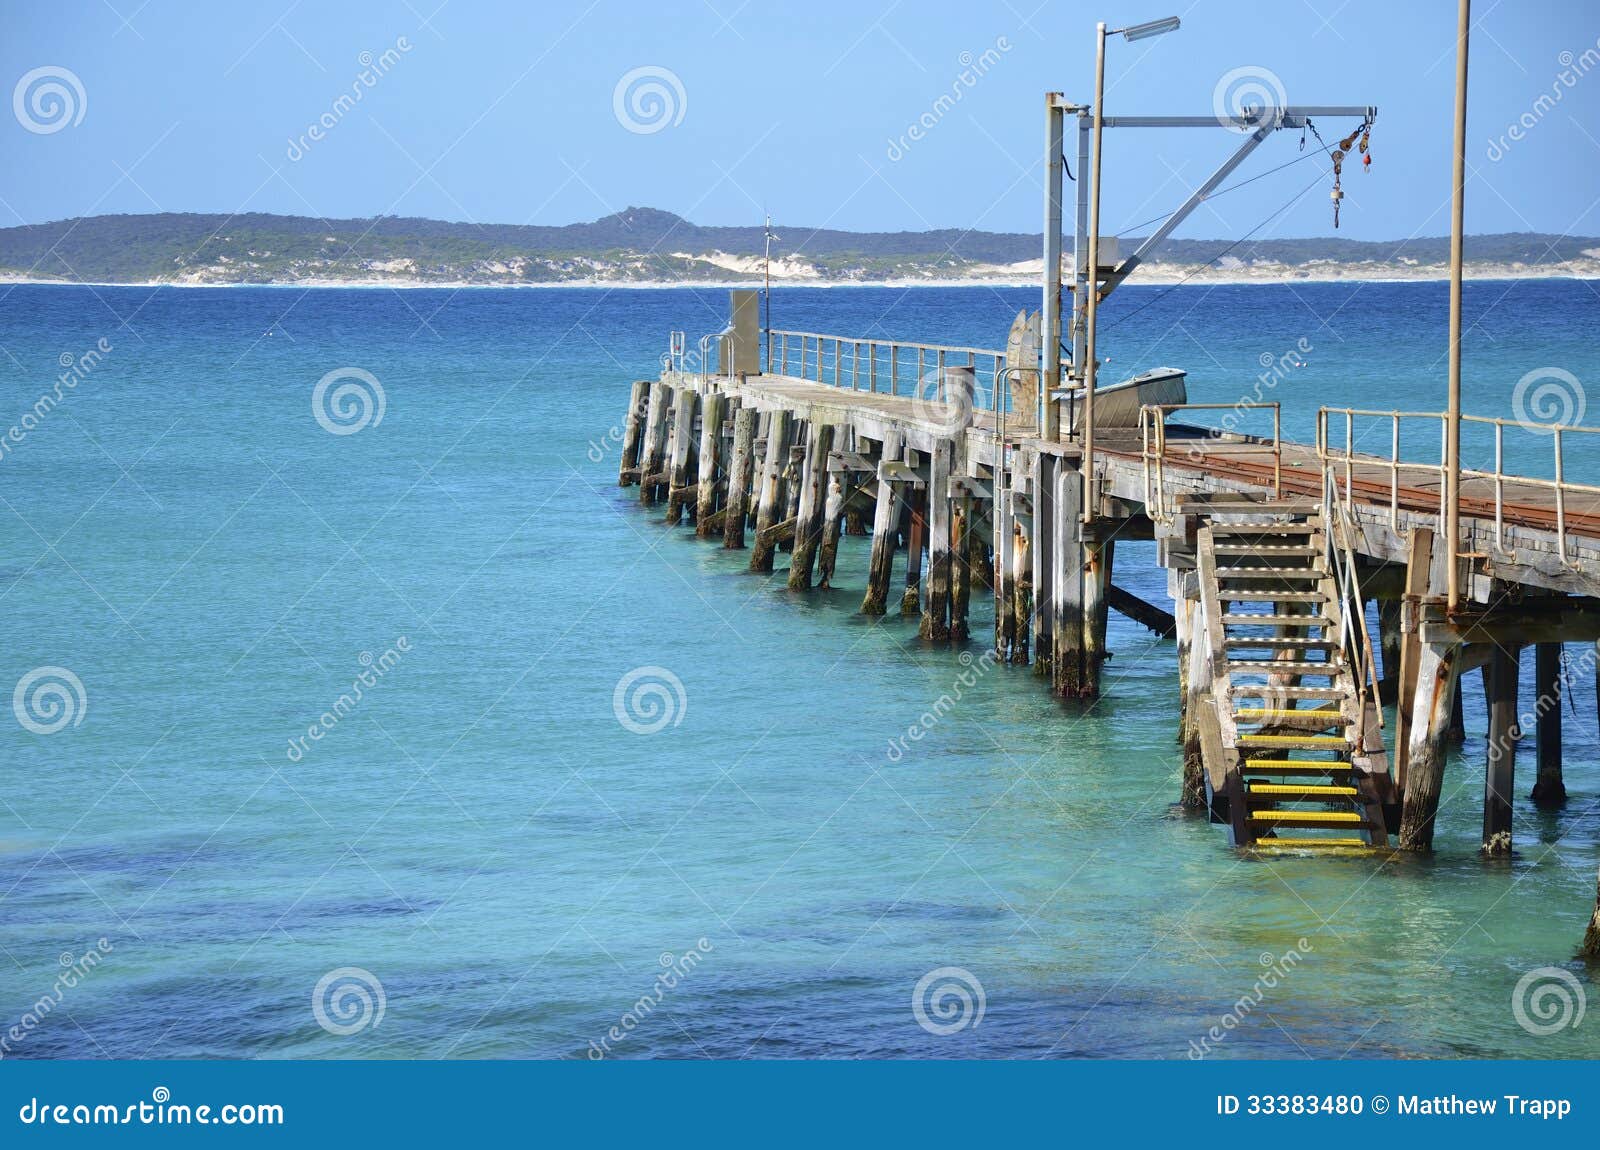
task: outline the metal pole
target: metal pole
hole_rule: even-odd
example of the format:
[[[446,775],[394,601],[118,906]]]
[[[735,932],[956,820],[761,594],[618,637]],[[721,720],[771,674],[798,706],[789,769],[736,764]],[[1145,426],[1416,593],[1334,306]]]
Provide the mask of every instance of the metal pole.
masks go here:
[[[1047,163],[1043,249],[1043,291],[1041,333],[1043,364],[1040,423],[1042,438],[1048,442],[1060,441],[1059,409],[1053,394],[1060,384],[1061,300],[1061,270],[1062,198],[1064,159],[1064,114],[1060,93],[1047,93]]]
[[[1082,519],[1084,523],[1092,522],[1095,512],[1093,485],[1094,473],[1094,444],[1093,401],[1097,368],[1096,359],[1096,333],[1099,273],[1100,194],[1106,24],[1100,21],[1097,25],[1097,53],[1092,135],[1092,163],[1088,249],[1088,280],[1085,316],[1087,326],[1084,361],[1080,368],[1083,380],[1082,427],[1083,456],[1082,467],[1083,494]]]
[[[1448,397],[1446,456],[1446,499],[1444,533],[1448,550],[1447,610],[1456,611],[1460,598],[1458,553],[1459,549],[1462,273],[1464,216],[1464,194],[1470,0],[1459,0],[1454,139],[1452,228],[1450,260]]]
[[[1075,182],[1076,191],[1073,310],[1071,330],[1072,338],[1072,376],[1081,381],[1086,344],[1086,327],[1084,316],[1089,280],[1087,247],[1089,222],[1089,181],[1083,177],[1090,167],[1091,116],[1087,110],[1080,109],[1077,114],[1078,126],[1078,178]]]

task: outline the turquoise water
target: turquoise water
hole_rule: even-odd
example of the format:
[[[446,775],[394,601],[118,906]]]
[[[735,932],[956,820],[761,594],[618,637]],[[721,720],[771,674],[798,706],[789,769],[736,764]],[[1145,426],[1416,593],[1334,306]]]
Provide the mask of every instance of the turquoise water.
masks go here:
[[[866,541],[844,539],[836,591],[797,595],[743,570],[745,559],[664,526],[615,486],[616,438],[630,379],[653,376],[668,330],[714,331],[726,313],[721,291],[311,291],[11,287],[0,302],[0,422],[17,421],[72,359],[105,339],[111,350],[0,458],[0,599],[7,625],[0,688],[43,666],[71,670],[87,701],[53,734],[0,723],[0,1038],[102,937],[101,960],[3,1051],[9,1057],[397,1057],[1004,1056],[1185,1057],[1291,949],[1301,956],[1213,1046],[1214,1056],[1600,1056],[1600,1016],[1546,1037],[1519,1027],[1510,1000],[1525,971],[1554,965],[1594,988],[1573,955],[1594,896],[1600,827],[1593,675],[1583,675],[1567,730],[1569,807],[1544,816],[1518,798],[1515,862],[1478,862],[1483,716],[1476,678],[1467,683],[1468,746],[1450,765],[1436,857],[1384,868],[1367,861],[1240,861],[1217,828],[1179,815],[1173,647],[1114,617],[1107,697],[1091,707],[1053,703],[1027,668],[968,666],[917,641],[912,624],[857,617]],[[1318,403],[1436,408],[1443,393],[1443,285],[1180,288],[1126,288],[1106,308],[1113,373],[1170,362],[1191,369],[1191,397],[1232,401],[1272,357],[1309,341],[1306,363],[1276,387],[1291,432],[1307,436]],[[1595,379],[1590,285],[1469,284],[1467,385],[1473,411],[1508,415],[1517,379],[1550,364]],[[775,326],[993,346],[1032,291],[784,288],[773,301]],[[385,392],[381,423],[332,435],[312,416],[313,387],[345,366],[372,372]],[[982,1020],[945,1036],[919,1026],[911,1005],[920,978],[948,966],[982,987]],[[662,667],[683,684],[660,731],[632,733],[612,709],[618,681],[638,667]],[[370,973],[384,993],[349,1036],[312,1012],[318,980],[346,966]],[[1119,547],[1117,581],[1152,600],[1165,592],[1149,546]],[[898,757],[889,749],[966,670],[961,702]],[[1597,458],[1576,449],[1576,477],[1600,481]],[[970,654],[981,655],[989,607],[979,601]],[[352,708],[336,703],[364,669],[370,682]]]

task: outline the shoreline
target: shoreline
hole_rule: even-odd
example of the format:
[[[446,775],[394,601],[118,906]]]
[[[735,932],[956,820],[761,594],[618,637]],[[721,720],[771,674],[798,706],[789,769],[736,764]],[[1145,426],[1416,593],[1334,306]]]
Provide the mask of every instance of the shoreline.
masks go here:
[[[258,282],[72,281],[0,274],[0,287],[35,286],[219,290],[241,288],[324,290],[558,290],[565,289],[652,290],[760,288],[760,280],[661,281],[579,280],[530,283],[492,283],[453,281],[428,281],[406,278],[371,280],[310,280]],[[1153,269],[1146,265],[1128,287],[1245,286],[1249,285],[1447,283],[1448,270],[1429,268],[1425,274],[1352,274],[1264,275],[1206,275]],[[1039,280],[1029,277],[853,280],[787,279],[773,282],[773,287],[818,289],[1038,288]],[[1511,282],[1530,280],[1600,281],[1600,266],[1556,271],[1517,270],[1500,265],[1479,269],[1465,268],[1463,279],[1475,282]]]

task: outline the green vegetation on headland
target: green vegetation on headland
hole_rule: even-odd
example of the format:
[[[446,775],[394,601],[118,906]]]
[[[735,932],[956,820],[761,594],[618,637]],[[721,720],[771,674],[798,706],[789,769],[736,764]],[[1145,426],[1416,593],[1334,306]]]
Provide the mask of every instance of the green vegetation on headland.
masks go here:
[[[655,208],[630,208],[590,223],[559,226],[481,225],[395,217],[341,220],[259,214],[188,214],[108,215],[0,229],[0,278],[112,283],[367,283],[512,284],[759,281],[765,232],[761,227],[702,227]],[[1037,279],[1041,245],[1039,235],[952,230],[863,234],[785,226],[773,249],[773,279],[796,283]],[[1236,244],[1227,240],[1168,240],[1141,272],[1141,278],[1421,278],[1446,264],[1448,239],[1433,237],[1389,242],[1337,238],[1267,239]],[[1477,275],[1592,275],[1600,273],[1600,239],[1528,233],[1469,236],[1466,258]],[[1139,242],[1125,237],[1124,255]]]

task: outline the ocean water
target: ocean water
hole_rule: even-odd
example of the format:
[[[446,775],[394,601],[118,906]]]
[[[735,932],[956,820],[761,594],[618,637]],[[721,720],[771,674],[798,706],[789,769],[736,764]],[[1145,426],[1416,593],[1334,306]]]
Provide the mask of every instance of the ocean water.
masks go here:
[[[1566,732],[1569,806],[1557,815],[1530,808],[1531,746],[1521,753],[1513,862],[1478,861],[1484,715],[1476,676],[1466,682],[1468,744],[1450,760],[1436,856],[1400,863],[1235,857],[1219,829],[1179,814],[1174,648],[1114,616],[1106,696],[1092,706],[1053,702],[1027,668],[989,667],[919,643],[911,621],[858,617],[867,541],[844,539],[836,590],[798,595],[744,570],[746,559],[662,524],[615,484],[617,436],[630,380],[653,376],[669,330],[720,328],[726,293],[710,290],[200,290],[11,286],[0,295],[0,425],[17,424],[64,369],[104,339],[100,360],[0,452],[0,685],[58,683],[66,695],[25,695],[0,724],[0,1037],[5,1057],[1142,1057],[1600,1056],[1600,1012],[1550,1034],[1513,1001],[1529,971],[1557,993],[1593,995],[1591,976],[1573,957],[1593,900],[1600,853],[1600,770],[1593,674],[1582,670]],[[1254,388],[1263,364],[1300,347],[1304,364],[1271,385],[1291,433],[1309,437],[1318,404],[1435,410],[1444,394],[1443,284],[1124,288],[1105,309],[1111,375],[1165,363],[1189,368],[1192,398],[1231,402]],[[1470,411],[1510,416],[1519,379],[1544,368],[1600,379],[1591,284],[1469,284],[1466,372]],[[774,326],[996,346],[1031,290],[780,289]],[[318,380],[345,367],[372,373],[385,396],[381,419],[352,434],[330,434],[312,410]],[[1117,582],[1157,600],[1165,583],[1148,545],[1119,547]],[[624,725],[613,704],[618,683],[642,667],[656,695]],[[966,671],[961,700],[901,751],[896,746]],[[1600,482],[1600,456],[1573,444],[1568,475]],[[1524,432],[1507,450],[1544,467],[1550,440]],[[990,608],[978,595],[970,657],[981,656]]]

